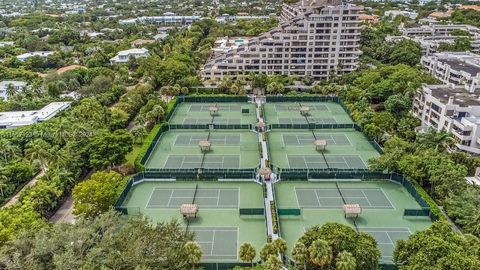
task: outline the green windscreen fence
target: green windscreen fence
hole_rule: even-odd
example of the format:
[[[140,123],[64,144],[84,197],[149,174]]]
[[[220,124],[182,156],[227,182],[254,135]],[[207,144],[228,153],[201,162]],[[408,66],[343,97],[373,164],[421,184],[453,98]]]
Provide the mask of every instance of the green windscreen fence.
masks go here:
[[[188,102],[202,102],[206,103],[215,102],[248,102],[249,98],[246,96],[214,96],[208,95],[210,96],[184,96],[181,101]]]
[[[242,217],[242,215],[264,215],[265,213],[264,209],[262,208],[241,208],[239,209],[239,213]]]
[[[424,208],[422,209],[404,209],[404,216],[430,216],[430,208]]]
[[[301,209],[296,208],[292,208],[286,209],[279,208],[278,211],[278,215],[281,216],[300,216],[301,214]]]

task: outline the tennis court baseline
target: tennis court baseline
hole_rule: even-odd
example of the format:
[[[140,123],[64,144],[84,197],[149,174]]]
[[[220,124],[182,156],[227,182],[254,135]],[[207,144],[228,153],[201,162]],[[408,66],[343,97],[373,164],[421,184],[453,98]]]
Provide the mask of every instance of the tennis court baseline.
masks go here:
[[[184,119],[183,124],[190,125],[196,125],[209,124],[228,125],[237,125],[241,124],[241,119],[236,119],[238,118],[232,119],[230,118],[228,119],[214,118],[212,123],[212,118],[188,118]]]
[[[240,146],[240,134],[211,134],[208,140],[215,146]],[[178,134],[175,143],[176,146],[198,146],[198,143],[203,140],[207,140],[208,134],[195,134],[191,135],[187,134]]]
[[[338,122],[333,118],[314,118],[308,117],[308,122],[307,120],[304,116],[303,118],[278,118],[279,123],[286,124],[306,124],[310,123],[323,124],[335,124]]]
[[[169,155],[165,164],[164,168],[173,169],[191,169],[203,167],[204,168],[229,168],[236,169],[240,168],[240,155],[213,155],[209,154],[205,155],[202,167],[202,161],[203,155],[199,154],[197,155]]]
[[[240,112],[241,110],[241,106],[236,104],[194,104],[190,105],[189,111],[192,112],[209,111],[210,107],[214,106],[218,108],[219,111],[235,111]]]
[[[340,169],[366,169],[367,167],[365,163],[359,155],[325,155],[325,160],[321,154],[317,155],[287,155],[288,163],[290,168],[315,169],[337,168]],[[325,161],[326,158],[328,165],[328,167]]]
[[[308,189],[306,188],[295,188],[295,191],[298,207],[303,208],[342,208],[343,204],[342,195],[347,204],[360,204],[361,208],[372,209],[395,209],[387,196],[381,188],[340,188],[341,194],[339,193],[338,189],[334,188]]]
[[[194,201],[200,208],[239,208],[239,188],[198,188],[195,194],[195,187],[182,187],[168,188],[158,187],[153,189],[149,199],[145,208],[178,208],[183,204],[190,204]]]
[[[298,103],[295,105],[291,104],[275,104],[275,109],[277,112],[280,111],[300,111],[301,106]],[[310,111],[329,111],[328,107],[326,105],[322,104],[308,104]]]
[[[282,134],[284,145],[313,145],[313,142],[315,139],[312,134]],[[351,145],[351,142],[345,134],[331,133],[333,134],[323,133],[315,133],[316,139],[321,140],[326,140],[328,145],[333,145],[342,146]]]
[[[238,227],[200,227],[190,226],[189,230],[195,233],[195,238],[197,242],[201,247],[203,252],[202,259],[206,260],[213,259],[223,260],[227,259],[232,260],[237,260],[238,238],[239,236]]]
[[[398,240],[406,240],[411,234],[409,228],[395,228],[387,227],[383,228],[369,227],[358,227],[359,231],[368,233],[373,236],[376,240],[379,248],[381,252],[382,260],[385,262],[392,262],[393,257],[392,255]]]

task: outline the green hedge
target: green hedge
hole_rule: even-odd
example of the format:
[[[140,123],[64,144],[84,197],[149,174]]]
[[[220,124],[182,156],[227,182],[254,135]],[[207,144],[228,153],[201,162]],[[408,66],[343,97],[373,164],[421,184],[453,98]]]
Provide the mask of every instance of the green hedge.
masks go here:
[[[143,157],[146,153],[149,147],[152,143],[156,135],[160,130],[162,126],[167,125],[167,124],[168,123],[164,122],[154,126],[147,136],[143,142],[142,146],[136,158],[134,163],[136,172],[139,172],[144,171],[144,167],[141,163],[141,161]]]
[[[438,207],[436,203],[430,196],[421,186],[416,183],[412,182],[413,185],[418,193],[426,202],[429,205],[431,213],[437,216],[439,220],[443,221],[447,221],[441,210]]]

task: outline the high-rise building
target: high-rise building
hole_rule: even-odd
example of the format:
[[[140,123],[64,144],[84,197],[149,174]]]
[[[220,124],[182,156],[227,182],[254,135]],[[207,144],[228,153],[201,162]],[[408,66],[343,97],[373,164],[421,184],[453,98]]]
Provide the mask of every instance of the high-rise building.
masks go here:
[[[364,7],[348,4],[343,4],[341,0],[303,0],[293,4],[283,4],[282,10],[279,20],[279,25],[275,28],[254,38],[244,39],[239,43],[233,42],[230,47],[214,51],[202,70],[202,78],[209,80],[218,80],[227,75],[234,77],[251,73],[272,75],[277,74],[301,76],[311,76],[317,79],[328,79],[329,76],[355,70],[358,65],[358,58],[361,53],[359,49],[360,27],[359,13]]]

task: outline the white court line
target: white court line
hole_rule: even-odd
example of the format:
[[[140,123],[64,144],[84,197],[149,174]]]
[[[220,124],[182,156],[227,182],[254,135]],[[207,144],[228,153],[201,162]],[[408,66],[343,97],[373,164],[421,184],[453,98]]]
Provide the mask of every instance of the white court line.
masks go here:
[[[170,206],[170,201],[171,201],[174,190],[173,188],[171,191],[171,192],[168,203],[167,202],[167,206]]]
[[[150,208],[148,206],[150,201],[152,198],[153,194],[156,189],[152,189],[151,193],[148,200],[147,201],[145,207],[145,209]]]
[[[221,189],[217,190],[217,206],[219,206],[220,191],[220,190]]]
[[[395,244],[389,235],[389,233],[387,232],[385,232],[388,238],[392,245],[396,245]]]
[[[361,191],[367,201],[369,205],[369,206],[373,207],[373,206],[366,195],[362,189],[361,190]]]
[[[379,187],[380,190],[383,194],[390,204],[390,207],[393,207],[394,210],[396,210],[396,208],[394,204],[392,203],[390,199],[385,192],[382,187]]]
[[[314,190],[318,204],[319,208],[320,207],[323,205],[320,203],[320,199],[318,195],[317,190]]]
[[[213,233],[212,240],[211,244],[212,242],[212,248],[210,254],[212,257],[213,255],[213,248],[215,244],[215,236],[216,232],[214,229]]]

